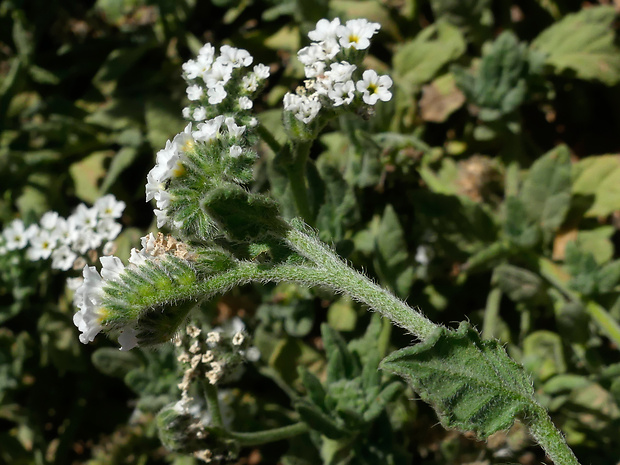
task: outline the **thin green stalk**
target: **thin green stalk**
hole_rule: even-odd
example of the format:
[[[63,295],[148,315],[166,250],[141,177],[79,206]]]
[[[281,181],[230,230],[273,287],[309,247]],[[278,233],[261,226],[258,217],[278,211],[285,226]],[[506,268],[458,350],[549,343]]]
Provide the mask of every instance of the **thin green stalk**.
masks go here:
[[[526,420],[532,435],[543,449],[555,465],[579,465],[578,460],[566,442],[564,437],[558,429],[554,425],[544,408],[540,407],[540,409],[530,418]]]
[[[281,145],[267,128],[264,125],[260,124],[256,128],[256,130],[261,139],[268,145],[273,152],[277,154],[281,151],[282,147]]]
[[[238,441],[241,446],[254,446],[291,438],[305,433],[309,431],[309,427],[304,422],[299,422],[294,424],[278,428],[256,432],[226,432],[225,435]]]
[[[482,334],[483,338],[488,339],[496,336],[494,331],[496,327],[499,316],[499,310],[502,293],[499,288],[493,288],[488,295],[486,305],[483,322],[483,329]]]
[[[542,257],[539,261],[539,266],[541,274],[555,287],[568,298],[574,302],[579,303],[585,303],[585,309],[595,323],[600,329],[620,349],[620,326],[616,320],[600,305],[594,301],[586,298],[568,288],[564,281],[559,274],[556,266],[550,261]]]
[[[309,202],[307,181],[306,176],[306,165],[309,157],[312,141],[296,141],[293,147],[293,163],[288,167],[289,183],[299,215],[309,224],[313,225],[313,217]]]
[[[212,426],[222,428],[224,427],[219,403],[218,394],[217,388],[209,383],[208,380],[203,380],[203,386],[205,394],[208,410],[211,416]]]

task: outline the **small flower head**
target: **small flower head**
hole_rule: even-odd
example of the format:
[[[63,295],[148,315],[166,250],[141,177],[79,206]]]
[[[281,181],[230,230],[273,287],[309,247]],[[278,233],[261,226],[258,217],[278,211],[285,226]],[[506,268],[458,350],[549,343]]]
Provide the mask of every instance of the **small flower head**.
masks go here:
[[[378,100],[389,101],[392,95],[389,90],[392,85],[392,81],[390,77],[385,75],[380,76],[373,70],[365,70],[362,76],[362,79],[355,84],[358,91],[363,93],[363,101],[370,105],[374,105]]]

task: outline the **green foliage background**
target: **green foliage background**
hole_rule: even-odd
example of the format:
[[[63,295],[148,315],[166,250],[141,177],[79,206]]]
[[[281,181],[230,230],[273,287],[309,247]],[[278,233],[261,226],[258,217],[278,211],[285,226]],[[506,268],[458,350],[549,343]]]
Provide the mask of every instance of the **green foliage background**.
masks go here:
[[[350,116],[327,128],[312,152],[312,224],[344,257],[436,321],[449,325],[467,318],[487,338],[497,338],[533,377],[535,391],[583,463],[616,464],[620,455],[620,252],[620,57],[615,6],[564,0],[493,1],[489,0],[216,0],[98,0],[94,2],[5,0],[0,6],[0,219],[5,225],[17,216],[32,223],[50,208],[66,217],[76,205],[110,192],[127,203],[118,255],[126,257],[141,235],[154,227],[151,207],[144,202],[144,183],[156,151],[185,124],[179,116],[186,99],[179,68],[205,41],[247,48],[258,61],[272,65],[272,75],[263,99],[255,105],[262,123],[281,141],[281,96],[300,82],[304,70],[294,56],[317,19],[366,17],[383,25],[367,59],[370,66],[394,77],[394,97],[367,122]],[[7,255],[0,258],[0,460],[1,464],[191,464],[192,458],[165,452],[157,437],[153,414],[178,396],[179,373],[170,348],[120,354],[102,337],[87,347],[79,343],[63,275],[51,272],[44,262],[15,265]],[[314,391],[314,402],[300,400],[297,409],[337,436],[358,422],[324,406],[339,389],[355,389],[370,356],[362,348],[365,332],[381,356],[410,342],[407,336],[376,322],[359,305],[323,292],[285,285],[241,288],[204,308],[205,322],[235,314],[243,315],[262,354],[261,362],[229,387],[239,431],[281,424],[291,406],[285,393]],[[380,415],[371,413],[360,428],[364,453],[351,449],[352,464],[372,450],[368,463],[537,463],[543,458],[518,425],[484,443],[439,428],[434,412],[423,403],[409,402],[411,391],[384,387],[365,370],[364,389],[375,389],[388,409]],[[324,441],[320,452],[301,439],[241,451],[248,463],[347,463]],[[261,146],[254,189],[276,196],[286,216],[295,211],[281,167],[268,146]],[[323,352],[331,343],[358,355],[357,368],[338,374],[338,363]],[[328,391],[315,384],[327,371]]]

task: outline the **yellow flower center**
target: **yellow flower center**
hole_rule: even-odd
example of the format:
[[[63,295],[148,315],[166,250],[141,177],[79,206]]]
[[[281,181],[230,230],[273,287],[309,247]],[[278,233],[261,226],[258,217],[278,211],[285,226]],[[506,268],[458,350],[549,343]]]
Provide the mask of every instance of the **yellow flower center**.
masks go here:
[[[372,94],[376,93],[378,89],[378,87],[376,84],[372,83],[370,85],[369,83],[367,90],[368,88],[369,93]]]

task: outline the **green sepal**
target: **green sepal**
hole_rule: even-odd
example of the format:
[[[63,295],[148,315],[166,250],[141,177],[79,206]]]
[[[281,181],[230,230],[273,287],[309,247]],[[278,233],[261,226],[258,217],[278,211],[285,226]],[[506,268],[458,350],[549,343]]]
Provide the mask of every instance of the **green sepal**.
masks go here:
[[[300,416],[301,420],[303,421],[314,430],[331,439],[339,439],[346,436],[346,432],[341,429],[329,416],[321,411],[318,407],[308,400],[304,399],[299,399],[294,402],[294,407]]]
[[[421,398],[432,405],[444,426],[462,431],[474,431],[479,438],[486,438],[493,433],[510,428],[516,418],[541,410],[534,397],[534,392],[530,378],[520,365],[510,359],[501,345],[495,340],[483,341],[478,333],[466,322],[462,322],[457,331],[441,327],[422,343],[392,353],[381,362],[380,368],[396,373],[406,379]]]

